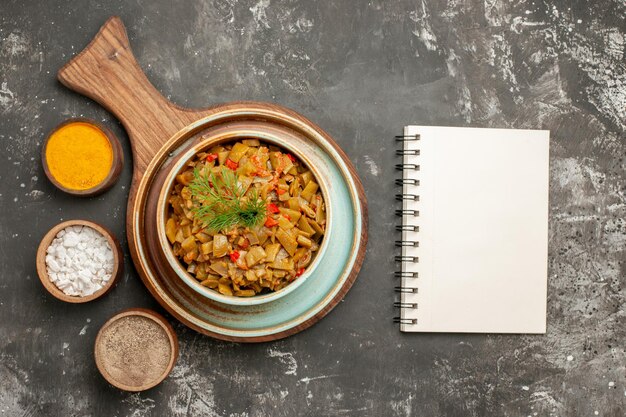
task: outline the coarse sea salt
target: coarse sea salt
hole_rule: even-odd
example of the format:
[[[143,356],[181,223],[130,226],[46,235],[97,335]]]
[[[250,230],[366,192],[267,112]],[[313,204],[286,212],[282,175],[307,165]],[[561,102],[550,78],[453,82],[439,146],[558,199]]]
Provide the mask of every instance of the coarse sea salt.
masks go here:
[[[74,296],[88,296],[102,288],[111,278],[114,267],[114,256],[111,248],[105,236],[88,226],[70,226],[58,232],[58,233],[47,249],[45,261],[48,275],[52,283],[67,295]]]

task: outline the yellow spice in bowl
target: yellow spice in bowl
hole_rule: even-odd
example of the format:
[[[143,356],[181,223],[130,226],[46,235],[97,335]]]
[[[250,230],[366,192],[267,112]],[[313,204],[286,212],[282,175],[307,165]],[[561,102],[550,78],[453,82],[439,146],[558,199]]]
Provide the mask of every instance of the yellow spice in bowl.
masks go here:
[[[85,190],[93,188],[104,181],[111,170],[113,163],[113,148],[106,134],[96,126],[85,122],[72,122],[61,127],[51,135],[46,145],[45,156],[50,173],[63,187],[75,190]]]

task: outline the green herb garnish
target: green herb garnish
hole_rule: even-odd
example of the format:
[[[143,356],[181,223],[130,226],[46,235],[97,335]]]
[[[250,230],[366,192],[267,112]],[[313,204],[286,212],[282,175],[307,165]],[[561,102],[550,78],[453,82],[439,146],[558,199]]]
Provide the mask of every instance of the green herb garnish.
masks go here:
[[[233,170],[222,168],[218,176],[211,172],[207,175],[206,171],[195,168],[194,173],[194,179],[188,186],[195,204],[192,210],[195,217],[202,222],[203,226],[213,232],[217,232],[237,226],[254,227],[262,223],[266,216],[266,203],[259,196],[258,191],[254,187],[247,193],[239,184]]]

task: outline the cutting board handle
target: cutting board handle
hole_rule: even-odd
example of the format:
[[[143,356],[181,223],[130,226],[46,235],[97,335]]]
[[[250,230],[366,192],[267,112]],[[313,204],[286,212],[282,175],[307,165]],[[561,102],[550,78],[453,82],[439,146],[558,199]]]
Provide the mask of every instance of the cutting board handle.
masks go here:
[[[143,172],[154,155],[171,136],[199,117],[198,111],[182,108],[172,103],[162,96],[150,82],[138,64],[131,50],[125,27],[119,17],[110,17],[86,48],[58,71],[58,80],[67,87],[91,98],[112,112],[124,125],[131,141],[135,171],[136,175]]]

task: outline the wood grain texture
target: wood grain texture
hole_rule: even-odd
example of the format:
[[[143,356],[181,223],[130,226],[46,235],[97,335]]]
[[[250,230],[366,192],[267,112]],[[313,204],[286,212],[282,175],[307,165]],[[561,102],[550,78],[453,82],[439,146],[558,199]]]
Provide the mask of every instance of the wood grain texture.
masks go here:
[[[84,220],[70,220],[61,223],[52,228],[42,239],[38,248],[36,258],[36,267],[39,278],[44,287],[51,295],[60,300],[70,303],[84,303],[95,300],[108,293],[117,283],[123,271],[123,253],[118,239],[105,227],[95,222]],[[82,297],[67,295],[52,283],[48,274],[45,258],[47,249],[58,233],[58,232],[70,226],[87,226],[92,228],[104,236],[108,241],[113,253],[114,268],[110,279],[101,289],[90,295]]]
[[[79,117],[67,119],[58,125],[49,133],[44,142],[41,155],[43,169],[46,176],[52,184],[65,193],[79,197],[91,197],[99,195],[110,189],[118,180],[123,168],[124,158],[120,141],[114,133],[103,125],[91,119]],[[47,161],[46,154],[47,145],[52,135],[58,130],[67,125],[75,122],[91,124],[103,132],[111,144],[113,160],[111,168],[108,174],[103,181],[94,187],[84,190],[77,190],[65,187],[54,177],[50,171]]]
[[[173,315],[186,325],[200,332],[222,340],[238,342],[265,342],[280,339],[297,333],[316,323],[327,314],[340,302],[356,280],[364,259],[368,234],[368,223],[367,202],[363,188],[354,168],[345,154],[328,134],[306,118],[289,109],[269,103],[239,102],[225,105],[215,109],[215,113],[225,113],[223,124],[235,123],[241,113],[248,114],[251,119],[268,123],[277,123],[291,129],[296,129],[295,122],[313,131],[334,148],[346,164],[356,187],[356,204],[360,205],[361,213],[361,234],[357,239],[356,258],[347,278],[335,296],[325,304],[322,310],[307,320],[286,330],[266,335],[254,337],[236,337],[213,332],[194,324],[186,314],[182,314],[166,302],[164,302],[163,287],[172,286],[183,295],[185,302],[189,302],[206,311],[213,309],[228,309],[229,306],[218,304],[199,295],[180,280],[167,264],[162,248],[159,244],[155,235],[157,211],[157,203],[165,178],[169,172],[169,164],[164,163],[169,153],[183,144],[190,147],[193,143],[185,143],[191,135],[183,135],[167,144],[157,155],[140,186],[136,198],[136,204],[140,209],[136,222],[131,222],[130,227],[138,231],[142,241],[138,243],[146,250],[149,259],[142,259],[136,245],[130,248],[137,268],[151,294]],[[202,133],[211,128],[211,123],[202,121],[199,126]],[[156,287],[154,281],[167,281],[167,285]]]
[[[143,171],[155,153],[167,139],[191,122],[200,118],[207,111],[186,109],[176,105],[165,99],[148,80],[132,53],[125,28],[120,17],[110,17],[86,48],[58,71],[58,80],[67,87],[95,100],[112,113],[122,122],[130,138],[133,152],[133,159],[136,175]]]
[[[332,138],[320,128],[296,112],[274,104],[254,102],[237,102],[196,110],[182,108],[166,100],[148,80],[132,54],[124,26],[118,17],[113,17],[108,20],[88,46],[59,71],[58,78],[66,86],[97,101],[119,118],[128,132],[133,154],[134,170],[127,211],[127,236],[132,259],[142,280],[150,292],[165,309],[182,322],[198,331],[220,339],[241,342],[258,342],[274,340],[286,337],[307,328],[321,319],[341,301],[356,279],[364,258],[367,240],[367,204],[364,190],[356,172],[349,159]],[[189,138],[209,126],[208,117],[219,113],[221,123],[228,123],[231,115],[246,113],[251,120],[282,122],[287,125],[295,121],[333,147],[346,165],[355,184],[358,202],[362,214],[361,234],[354,266],[340,291],[314,317],[288,330],[261,337],[232,337],[210,332],[193,324],[190,320],[166,302],[161,291],[152,284],[151,277],[159,268],[142,257],[140,249],[146,245],[145,216],[153,216],[154,212],[146,211],[146,202],[150,194],[154,178],[168,153],[174,151]],[[171,140],[175,135],[176,139],[172,146]],[[168,150],[162,150],[168,142]]]

